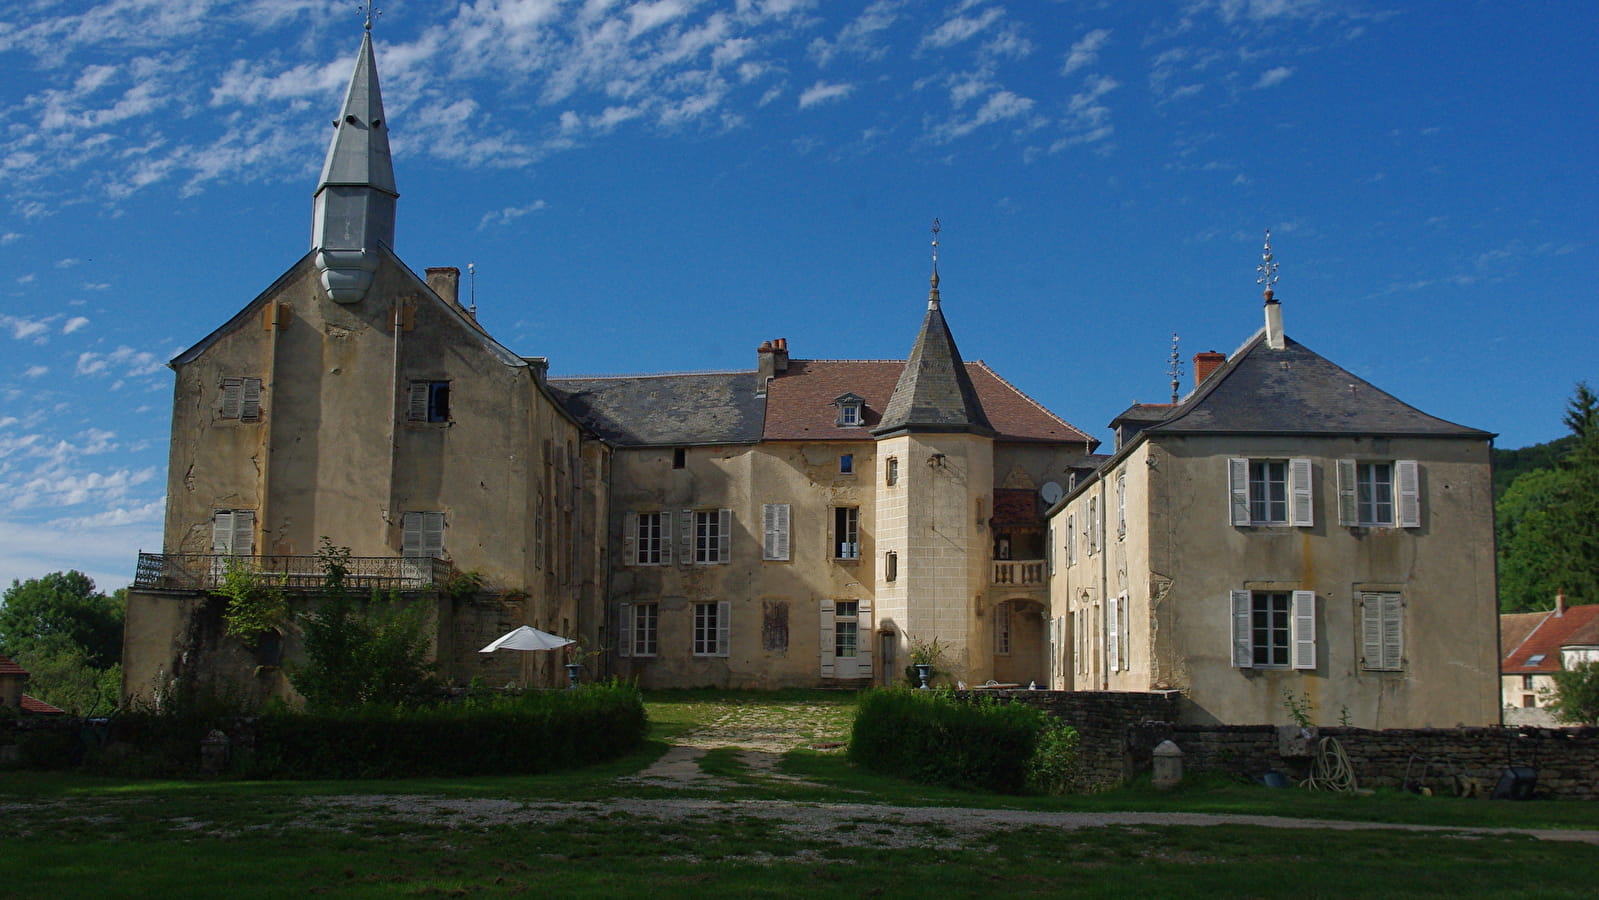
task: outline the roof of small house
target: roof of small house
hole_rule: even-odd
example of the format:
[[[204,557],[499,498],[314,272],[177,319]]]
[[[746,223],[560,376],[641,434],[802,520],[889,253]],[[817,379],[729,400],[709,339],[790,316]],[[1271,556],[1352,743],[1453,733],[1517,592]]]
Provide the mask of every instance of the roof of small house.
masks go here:
[[[1261,330],[1191,394],[1157,422],[1144,429],[1145,434],[1360,434],[1370,436],[1435,436],[1489,438],[1491,433],[1453,423],[1420,411],[1363,380],[1292,339],[1285,337],[1283,350],[1270,349]],[[1158,407],[1153,404],[1139,404],[1118,417],[1143,419]]]
[[[28,676],[28,671],[12,660],[4,655],[0,653],[0,675],[13,675]]]
[[[761,439],[765,403],[756,393],[758,377],[755,371],[739,371],[583,378],[550,378],[547,385],[575,419],[596,432],[604,440],[616,446],[660,446],[753,443]]]
[[[1501,674],[1508,675],[1553,673],[1561,670],[1561,648],[1568,645],[1587,643],[1584,636],[1591,640],[1599,639],[1599,604],[1568,606],[1562,612],[1552,611],[1519,615],[1539,618],[1524,638],[1513,647],[1507,642],[1501,644],[1505,654],[1501,666]]]
[[[37,715],[67,715],[66,711],[24,693],[21,697],[21,711],[28,714]]]

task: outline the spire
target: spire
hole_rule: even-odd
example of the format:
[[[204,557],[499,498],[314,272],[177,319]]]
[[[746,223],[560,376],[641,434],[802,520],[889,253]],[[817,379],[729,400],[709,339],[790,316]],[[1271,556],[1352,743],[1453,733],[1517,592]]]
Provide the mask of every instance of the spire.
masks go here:
[[[377,267],[378,247],[393,245],[397,193],[371,35],[369,10],[363,40],[328,152],[314,199],[313,249],[317,250],[324,285],[334,300],[348,304],[362,299]]]
[[[927,310],[915,343],[879,424],[873,431],[874,436],[881,437],[907,432],[994,434],[941,309],[937,268],[938,222],[935,218],[933,229],[934,266]]]

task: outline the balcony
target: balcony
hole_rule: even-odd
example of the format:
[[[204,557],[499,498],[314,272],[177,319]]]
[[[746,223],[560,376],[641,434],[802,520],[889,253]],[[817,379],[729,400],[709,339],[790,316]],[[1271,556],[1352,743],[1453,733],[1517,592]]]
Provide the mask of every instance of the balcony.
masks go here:
[[[263,583],[292,591],[310,591],[324,587],[325,579],[321,558],[316,556],[236,556],[205,554],[168,554],[140,553],[133,587],[137,589],[183,591],[212,590],[221,586],[230,565],[242,567],[259,577]],[[350,557],[345,562],[344,585],[355,590],[423,590],[446,580],[452,570],[451,564],[440,559],[408,557]]]
[[[991,583],[995,585],[1035,587],[1045,586],[1047,576],[1046,560],[994,560]]]

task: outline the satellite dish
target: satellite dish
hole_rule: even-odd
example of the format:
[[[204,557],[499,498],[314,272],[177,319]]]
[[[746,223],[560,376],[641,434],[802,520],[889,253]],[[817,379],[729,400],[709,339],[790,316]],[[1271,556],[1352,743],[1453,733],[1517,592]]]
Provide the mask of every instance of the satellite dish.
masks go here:
[[[1042,498],[1047,504],[1052,505],[1059,501],[1062,497],[1064,492],[1060,484],[1052,481],[1045,483],[1040,490],[1040,494]]]

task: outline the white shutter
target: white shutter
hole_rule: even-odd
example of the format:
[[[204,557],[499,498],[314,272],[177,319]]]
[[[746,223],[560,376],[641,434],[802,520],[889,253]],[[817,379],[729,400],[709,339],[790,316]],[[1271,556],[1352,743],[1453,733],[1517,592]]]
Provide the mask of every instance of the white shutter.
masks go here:
[[[423,512],[421,516],[422,540],[422,555],[435,558],[442,558],[444,550],[444,539],[445,517],[443,512]]]
[[[717,563],[722,564],[728,563],[730,559],[731,531],[731,509],[718,509],[717,532]]]
[[[1338,459],[1337,464],[1337,478],[1339,525],[1354,526],[1359,524],[1356,489],[1356,462],[1352,459]]]
[[[1121,643],[1119,657],[1124,671],[1130,670],[1130,612],[1127,595],[1124,591],[1121,597],[1119,609],[1121,617],[1119,631]]]
[[[1110,672],[1119,671],[1121,667],[1120,650],[1120,614],[1121,598],[1112,596],[1107,599],[1106,627],[1107,667]]]
[[[236,419],[240,417],[243,378],[227,377],[222,380],[222,391],[220,417],[227,419]]]
[[[1048,527],[1047,535],[1046,552],[1047,570],[1050,575],[1054,575],[1056,571],[1056,534],[1054,526],[1052,525]]]
[[[673,560],[673,517],[670,510],[664,510],[658,513],[658,519],[660,532],[658,545],[660,549],[660,565],[670,565]]]
[[[820,602],[819,631],[818,630],[820,675],[824,678],[832,678],[836,676],[834,636],[835,602],[830,599],[825,599]]]
[[[242,378],[241,382],[240,405],[239,418],[244,421],[254,421],[259,420],[261,412],[261,378]]]
[[[619,633],[618,656],[623,657],[632,657],[632,639],[634,623],[632,603],[620,603],[619,626]]]
[[[254,556],[254,528],[255,514],[253,510],[234,510],[233,515],[233,534],[231,546],[232,555],[243,556]]]
[[[1292,669],[1316,669],[1315,593],[1311,591],[1293,591],[1291,613]]]
[[[213,516],[212,549],[213,554],[224,555],[231,554],[233,539],[233,528],[234,512],[230,510],[215,510]]]
[[[1382,596],[1382,643],[1384,668],[1397,670],[1403,667],[1402,625],[1403,621],[1403,603],[1399,593],[1390,593]]]
[[[731,601],[719,601],[717,605],[717,650],[716,655],[720,657],[730,657],[730,649]]]
[[[1231,458],[1228,462],[1230,501],[1230,524],[1237,526],[1248,526],[1251,522],[1249,495],[1249,460],[1245,458]]]
[[[429,394],[429,383],[424,381],[412,381],[409,386],[408,407],[407,417],[409,421],[428,422]]]
[[[634,512],[625,512],[624,517],[624,547],[623,564],[629,566],[639,564],[638,525],[638,514]]]
[[[1249,590],[1235,590],[1230,592],[1230,598],[1232,614],[1232,666],[1242,668],[1253,668],[1252,636],[1251,627],[1252,596]]]
[[[1092,555],[1097,552],[1099,535],[1098,524],[1098,496],[1089,496],[1087,511],[1089,521],[1086,528],[1087,533],[1088,553]]]
[[[1075,514],[1069,514],[1067,518],[1066,542],[1065,540],[1067,566],[1074,566],[1077,561],[1077,531],[1075,525]]]
[[[1397,460],[1394,465],[1395,476],[1398,498],[1398,527],[1411,528],[1419,528],[1421,524],[1418,463],[1414,460]]]
[[[681,542],[679,562],[685,566],[690,565],[698,561],[695,554],[695,515],[693,510],[685,509],[680,512],[679,525],[679,538]]]
[[[764,504],[763,509],[763,559],[785,561],[789,559],[790,504]]]
[[[1367,669],[1383,669],[1383,653],[1382,628],[1383,622],[1381,594],[1373,593],[1361,593],[1361,598],[1363,667]]]
[[[857,661],[857,677],[870,677],[872,673],[872,659],[874,632],[872,621],[871,601],[864,599],[858,602]]]
[[[1312,476],[1313,472],[1311,459],[1289,459],[1289,484],[1292,507],[1291,512],[1291,525],[1303,527],[1313,526]]]
[[[402,557],[420,557],[425,555],[423,547],[423,531],[420,513],[410,512],[402,515]]]
[[[1062,640],[1062,634],[1064,618],[1060,616],[1052,617],[1049,638],[1049,662],[1048,675],[1050,679],[1050,687],[1055,687],[1064,671],[1060,656],[1063,647]]]

